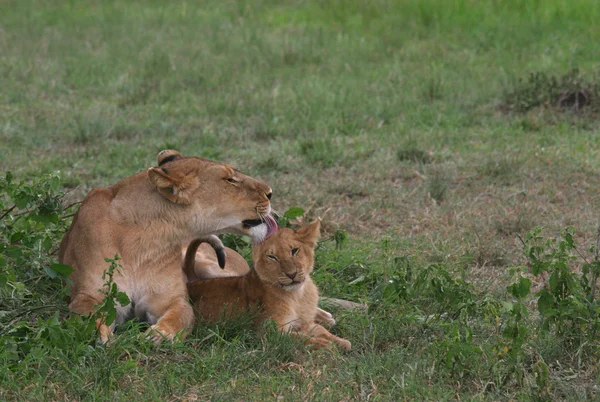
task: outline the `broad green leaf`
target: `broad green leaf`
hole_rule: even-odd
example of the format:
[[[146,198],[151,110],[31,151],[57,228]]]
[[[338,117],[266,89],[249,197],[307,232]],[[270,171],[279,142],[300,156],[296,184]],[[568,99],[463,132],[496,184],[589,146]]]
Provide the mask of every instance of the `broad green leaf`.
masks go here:
[[[43,268],[47,275],[52,279],[56,278],[59,274],[55,271],[50,268],[51,267],[44,266]]]
[[[130,304],[130,300],[125,292],[118,292],[118,293],[116,298],[118,303],[122,306],[126,306]]]
[[[502,307],[503,311],[508,312],[512,310],[513,308],[513,303],[511,302],[503,301],[502,303]]]
[[[60,183],[60,178],[57,176],[52,176],[49,182],[51,189],[56,190],[58,187]]]
[[[525,277],[520,277],[517,282],[511,285],[510,288],[511,294],[515,297],[521,299],[525,297],[529,294],[531,284],[531,280]]]
[[[546,291],[543,291],[539,297],[537,302],[538,306],[538,311],[543,315],[546,311],[554,306],[554,298],[551,294]]]
[[[298,207],[293,207],[289,209],[284,213],[284,217],[288,219],[293,219],[299,217],[303,215],[305,211],[302,208]]]
[[[549,278],[548,282],[550,285],[551,291],[554,295],[555,294],[559,291],[560,284],[559,283],[559,275],[558,271],[553,271]]]
[[[20,258],[22,255],[22,251],[20,247],[16,246],[13,245],[6,248],[5,252],[4,250],[6,256],[7,256],[14,259]]]
[[[70,275],[74,270],[73,268],[67,265],[58,263],[57,263],[50,265],[50,269],[55,272],[61,276],[66,277]]]
[[[49,251],[52,247],[53,243],[52,238],[48,237],[46,237],[42,242],[42,246],[45,251]]]
[[[25,194],[21,193],[14,198],[14,201],[18,209],[25,209],[27,206],[32,200],[30,197]]]
[[[11,235],[10,240],[11,243],[15,243],[22,239],[25,235],[26,234],[20,231],[18,232],[16,232]]]
[[[116,317],[116,309],[114,305],[110,305],[111,308],[107,308],[108,311],[106,311],[105,320],[105,324],[109,326],[115,321]]]

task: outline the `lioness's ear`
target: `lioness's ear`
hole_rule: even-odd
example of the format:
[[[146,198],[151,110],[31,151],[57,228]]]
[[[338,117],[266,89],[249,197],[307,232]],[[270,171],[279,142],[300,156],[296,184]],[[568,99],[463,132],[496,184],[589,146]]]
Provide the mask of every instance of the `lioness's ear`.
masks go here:
[[[159,152],[157,156],[158,167],[164,164],[175,160],[180,159],[183,157],[180,153],[174,150],[164,150],[160,152]]]
[[[321,219],[317,218],[309,224],[304,226],[296,231],[296,233],[300,240],[311,244],[315,246],[320,236],[320,225]]]
[[[167,174],[163,169],[157,168],[150,168],[148,171],[148,176],[151,182],[164,197],[175,203],[184,204],[189,204],[190,202],[185,190],[187,186],[183,182]]]

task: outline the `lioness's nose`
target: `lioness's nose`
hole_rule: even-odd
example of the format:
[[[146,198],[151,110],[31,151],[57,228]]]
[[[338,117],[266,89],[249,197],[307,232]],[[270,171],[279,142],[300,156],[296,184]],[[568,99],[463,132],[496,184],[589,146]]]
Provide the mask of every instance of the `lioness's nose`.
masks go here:
[[[296,272],[292,273],[286,273],[286,274],[289,278],[293,280],[296,276]]]

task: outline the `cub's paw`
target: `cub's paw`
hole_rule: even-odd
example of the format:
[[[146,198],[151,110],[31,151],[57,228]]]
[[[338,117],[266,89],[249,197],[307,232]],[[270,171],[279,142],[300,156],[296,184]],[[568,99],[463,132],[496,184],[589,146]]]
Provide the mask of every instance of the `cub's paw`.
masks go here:
[[[316,322],[326,326],[331,327],[335,325],[336,321],[331,313],[328,312],[319,308],[318,307],[315,319]]]
[[[156,344],[160,344],[163,340],[167,340],[173,342],[175,338],[175,333],[168,330],[159,324],[155,324],[150,327],[146,332],[146,337],[151,340]]]
[[[314,350],[324,349],[330,352],[332,351],[332,344],[329,340],[317,337],[313,337],[308,340],[310,350],[316,351]]]
[[[338,341],[337,342],[337,346],[345,351],[350,351],[351,349],[351,344],[349,341],[342,339]]]

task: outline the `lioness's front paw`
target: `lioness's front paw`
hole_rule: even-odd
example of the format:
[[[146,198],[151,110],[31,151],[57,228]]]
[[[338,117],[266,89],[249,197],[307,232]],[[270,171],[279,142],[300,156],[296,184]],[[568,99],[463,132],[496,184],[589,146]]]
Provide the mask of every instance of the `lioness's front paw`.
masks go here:
[[[97,327],[99,334],[99,340],[101,344],[105,346],[109,346],[109,341],[113,334],[112,331],[109,326],[106,325],[100,322],[97,323]]]

